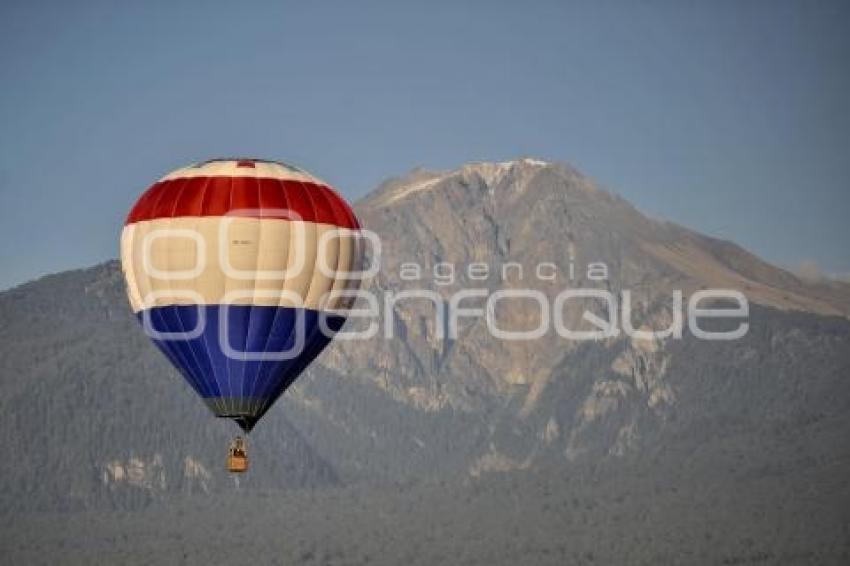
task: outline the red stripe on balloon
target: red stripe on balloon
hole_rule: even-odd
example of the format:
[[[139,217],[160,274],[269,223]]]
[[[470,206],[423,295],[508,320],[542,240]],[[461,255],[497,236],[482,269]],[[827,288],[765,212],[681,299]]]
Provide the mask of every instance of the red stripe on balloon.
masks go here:
[[[216,176],[177,178],[156,183],[143,194],[127,216],[126,224],[160,218],[198,216],[222,216],[229,215],[269,218],[279,218],[329,224],[352,229],[359,229],[359,222],[348,204],[330,187],[308,182],[269,178]]]

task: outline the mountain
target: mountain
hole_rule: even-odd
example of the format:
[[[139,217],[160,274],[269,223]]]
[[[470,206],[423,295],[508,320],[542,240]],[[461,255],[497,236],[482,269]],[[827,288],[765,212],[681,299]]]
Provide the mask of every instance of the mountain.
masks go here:
[[[537,474],[603,465],[612,470],[638,465],[692,470],[695,478],[727,474],[779,477],[776,489],[802,488],[803,469],[831,482],[847,471],[850,424],[850,285],[836,282],[807,283],[736,246],[645,215],[566,165],[523,159],[502,163],[472,163],[451,171],[417,171],[386,182],[355,206],[364,225],[382,238],[381,270],[365,287],[379,297],[414,289],[432,290],[443,306],[461,289],[532,289],[551,305],[564,289],[589,288],[631,293],[636,329],[664,329],[673,319],[672,298],[678,289],[687,297],[704,287],[738,289],[750,300],[749,331],[740,341],[709,342],[685,332],[683,338],[638,339],[622,335],[594,341],[565,340],[551,329],[540,339],[519,342],[494,339],[483,316],[462,319],[457,337],[440,336],[434,304],[425,299],[402,300],[379,314],[380,335],[365,341],[339,342],[327,350],[251,434],[254,469],[237,483],[223,472],[223,450],[233,429],[212,417],[143,334],[129,311],[117,262],[50,276],[0,294],[0,438],[11,457],[0,463],[0,499],[7,510],[140,507],[181,494],[448,481],[486,481],[501,474]],[[536,326],[539,316],[529,302],[504,301],[495,315],[500,327],[521,331]],[[599,305],[589,300],[566,303],[563,319],[568,328],[586,329],[585,309],[601,315]],[[602,279],[593,271],[603,264],[608,274]],[[484,307],[485,297],[464,305]],[[385,326],[395,331],[389,340],[382,336]],[[409,273],[413,262],[421,268],[417,277]],[[834,505],[848,503],[842,493]]]
[[[321,418],[294,417],[300,428],[348,474],[376,468],[419,478],[437,465],[472,475],[491,470],[526,469],[547,458],[572,462],[581,457],[617,457],[665,446],[664,434],[676,435],[697,448],[697,441],[679,433],[692,425],[697,434],[709,422],[691,420],[696,415],[727,415],[743,398],[774,419],[821,411],[825,403],[844,428],[840,407],[846,407],[848,389],[839,376],[849,368],[841,346],[847,339],[850,287],[843,283],[809,283],[766,263],[732,243],[707,237],[676,225],[647,218],[627,202],[603,190],[569,166],[528,159],[500,163],[472,163],[447,172],[415,171],[405,177],[388,181],[356,206],[364,225],[380,235],[382,242],[381,270],[368,288],[378,296],[422,288],[436,292],[445,305],[459,289],[484,288],[488,296],[500,289],[529,289],[540,292],[550,306],[565,288],[597,288],[632,293],[634,328],[666,329],[672,318],[670,306],[675,289],[688,296],[703,288],[738,289],[750,300],[750,331],[744,340],[721,343],[700,341],[687,332],[682,340],[612,338],[599,342],[568,341],[550,329],[542,338],[528,341],[495,340],[482,316],[462,322],[458,339],[438,338],[435,308],[429,300],[406,300],[381,311],[381,329],[389,316],[395,337],[339,344],[318,361],[335,378],[303,380],[292,398],[320,408]],[[504,329],[525,330],[539,323],[534,302],[506,301],[496,315]],[[349,457],[340,454],[327,420],[346,424],[347,449],[364,440]],[[587,302],[573,301],[563,311],[567,328],[581,328]],[[779,376],[813,392],[815,404],[802,403],[793,390],[777,390]],[[603,280],[593,279],[590,266],[604,263],[610,274]],[[409,262],[421,266],[421,278],[401,277]],[[467,272],[472,263],[490,266],[486,279]],[[365,394],[369,412],[350,406]],[[730,423],[719,416],[709,421],[719,431]],[[776,345],[782,343],[791,355],[778,356]],[[394,403],[371,400],[380,391]],[[693,390],[705,391],[707,398],[693,397]],[[483,306],[484,299],[463,306]],[[540,278],[536,266],[547,266]],[[511,265],[522,265],[521,276]],[[380,458],[380,467],[367,465]]]
[[[513,162],[471,164],[447,173],[415,172],[407,178],[389,181],[357,207],[365,225],[381,235],[383,242],[382,270],[373,285],[381,291],[421,287],[423,281],[406,282],[398,279],[403,262],[419,262],[424,273],[425,286],[447,297],[461,288],[485,287],[490,295],[499,288],[528,288],[543,292],[551,306],[556,294],[565,288],[605,287],[616,294],[627,288],[648,322],[664,314],[674,288],[688,295],[701,288],[740,289],[750,302],[787,311],[792,310],[842,316],[850,315],[850,285],[836,283],[814,286],[765,263],[731,243],[709,238],[672,224],[650,220],[626,202],[602,190],[570,167],[526,159]],[[341,349],[344,360],[337,367],[368,368],[367,374],[380,382],[382,366],[396,373],[389,387],[395,397],[426,407],[475,405],[474,395],[516,393],[516,386],[528,388],[522,406],[530,411],[564,353],[577,345],[551,332],[538,341],[495,341],[480,320],[464,330],[462,341],[437,343],[420,329],[435,319],[424,305],[401,304],[396,318],[406,331],[402,340],[376,341],[374,347]],[[526,302],[514,301],[503,309],[508,328],[532,311]],[[441,263],[459,267],[455,284],[443,285],[432,275]],[[492,267],[485,281],[471,280],[464,267],[479,262]],[[603,263],[611,273],[604,282],[588,278],[588,265]],[[569,329],[580,323],[584,306],[575,302],[564,317]],[[535,277],[535,266],[553,266],[554,281]],[[522,278],[508,268],[508,277],[503,276],[504,265],[518,263],[525,267]],[[440,380],[440,375],[462,377]],[[537,321],[529,320],[524,328],[530,327]]]

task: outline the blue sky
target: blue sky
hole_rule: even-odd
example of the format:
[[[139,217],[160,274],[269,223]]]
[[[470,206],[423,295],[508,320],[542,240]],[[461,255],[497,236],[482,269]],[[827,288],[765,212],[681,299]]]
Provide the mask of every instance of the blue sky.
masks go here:
[[[568,162],[647,212],[738,243],[769,260],[789,267],[810,259],[831,273],[850,273],[850,186],[850,2],[792,2],[435,2],[230,2],[3,2],[0,18],[0,289],[46,273],[90,265],[117,255],[118,237],[125,213],[143,189],[171,168],[215,156],[246,155],[289,160],[328,180],[352,200],[362,196],[385,178],[416,167],[449,168],[471,160],[502,160],[527,155]]]

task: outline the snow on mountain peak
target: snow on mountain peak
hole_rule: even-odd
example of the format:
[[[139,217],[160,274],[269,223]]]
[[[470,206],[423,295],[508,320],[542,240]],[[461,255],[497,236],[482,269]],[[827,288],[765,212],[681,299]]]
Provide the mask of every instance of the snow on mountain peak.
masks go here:
[[[514,160],[498,162],[476,161],[468,163],[455,170],[448,171],[428,172],[417,170],[405,179],[394,184],[390,191],[386,192],[373,204],[383,206],[399,201],[413,194],[433,188],[443,181],[459,175],[475,174],[483,180],[491,189],[509,174],[519,168],[526,171],[530,168],[539,168],[549,166],[549,162],[538,159],[526,157]]]
[[[495,185],[504,178],[505,175],[517,167],[544,167],[549,165],[547,161],[531,158],[520,158],[522,159],[499,162],[473,162],[466,165],[461,168],[462,171],[468,171],[477,173],[489,186]]]
[[[404,184],[399,187],[379,203],[382,205],[387,205],[406,197],[413,193],[428,189],[432,187],[447,177],[447,175],[439,175],[437,176],[423,180],[419,180],[409,184]]]

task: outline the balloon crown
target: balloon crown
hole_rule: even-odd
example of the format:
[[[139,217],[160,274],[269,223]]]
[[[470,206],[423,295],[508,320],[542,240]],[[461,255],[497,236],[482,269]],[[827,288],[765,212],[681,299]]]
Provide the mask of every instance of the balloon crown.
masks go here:
[[[210,163],[225,162],[236,162],[238,167],[244,167],[253,168],[255,163],[261,163],[276,164],[284,167],[290,170],[301,172],[301,169],[292,165],[282,161],[256,158],[240,157],[228,157],[224,158],[215,158],[194,164],[194,167],[202,167]]]

